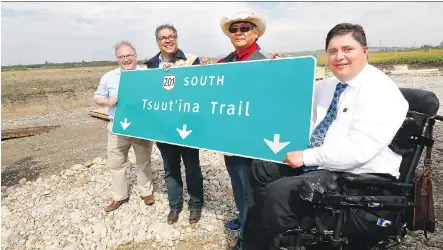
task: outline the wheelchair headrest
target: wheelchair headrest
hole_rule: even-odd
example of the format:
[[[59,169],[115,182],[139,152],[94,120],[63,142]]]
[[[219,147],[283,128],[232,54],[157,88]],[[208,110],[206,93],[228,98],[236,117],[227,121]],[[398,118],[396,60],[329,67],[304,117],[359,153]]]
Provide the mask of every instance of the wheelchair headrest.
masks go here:
[[[430,116],[436,115],[439,108],[439,101],[437,97],[433,92],[425,90],[420,89],[404,88],[399,88],[405,98],[409,104],[409,110],[417,112],[426,114]]]

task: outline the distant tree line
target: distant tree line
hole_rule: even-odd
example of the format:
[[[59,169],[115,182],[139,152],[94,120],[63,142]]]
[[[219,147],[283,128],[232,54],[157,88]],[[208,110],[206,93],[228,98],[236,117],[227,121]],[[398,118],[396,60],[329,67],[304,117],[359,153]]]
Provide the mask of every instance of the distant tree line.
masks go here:
[[[42,64],[36,64],[22,65],[22,64],[3,66],[1,67],[2,71],[15,70],[31,69],[40,68],[63,68],[84,67],[105,66],[116,66],[118,65],[116,61],[97,61],[85,62],[84,60],[80,62],[72,62],[58,63],[54,63],[48,62],[47,60]],[[142,64],[146,62],[146,60],[140,60],[139,59],[138,64]]]
[[[27,69],[44,68],[66,68],[81,67],[114,66],[118,65],[116,61],[97,61],[85,62],[84,60],[80,62],[51,63],[46,60],[43,64],[39,64],[21,65],[23,64],[3,66],[1,68],[2,71],[19,70]],[[435,46],[429,45],[424,45],[419,48],[383,47],[371,47],[369,51],[380,52],[403,51],[413,51],[419,49],[425,49],[426,53],[430,49],[443,49],[443,40],[439,45]],[[317,56],[321,55],[325,55],[323,50],[317,50],[319,51],[303,52],[281,52],[282,55],[287,57],[308,55],[315,55]],[[143,64],[148,60],[146,59],[137,61],[138,64]],[[217,60],[224,56],[214,57],[214,58],[210,57],[211,60]]]
[[[439,48],[443,48],[443,42],[441,42],[441,44],[436,46],[428,45],[424,45],[419,48],[421,49],[428,49],[437,48],[435,49]]]

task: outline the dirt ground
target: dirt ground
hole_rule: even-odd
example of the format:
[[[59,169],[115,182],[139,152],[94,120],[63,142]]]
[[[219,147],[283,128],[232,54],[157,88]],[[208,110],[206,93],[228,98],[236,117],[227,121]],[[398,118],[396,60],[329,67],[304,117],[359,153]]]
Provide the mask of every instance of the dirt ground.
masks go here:
[[[94,68],[56,69],[33,69],[21,71],[14,71],[2,72],[1,79],[2,97],[2,121],[16,119],[29,116],[35,116],[48,114],[60,111],[68,111],[77,108],[89,107],[93,104],[92,94],[97,86],[102,75],[114,67],[98,67]]]
[[[100,68],[58,69],[40,70],[31,70],[14,72],[2,72],[2,129],[47,125],[60,125],[60,127],[50,132],[35,136],[2,141],[2,170],[1,185],[15,185],[22,177],[32,181],[40,176],[56,174],[61,170],[78,163],[83,163],[96,157],[106,157],[106,121],[90,117],[88,111],[98,107],[93,101],[93,93],[98,85],[101,76],[111,68],[103,67]]]
[[[45,116],[22,119],[14,122],[9,122],[3,121],[2,129],[9,127],[25,127],[37,125],[61,125],[60,127],[50,132],[35,136],[2,141],[2,167],[1,186],[15,185],[22,178],[33,181],[40,176],[49,176],[53,174],[57,174],[62,170],[79,163],[81,164],[96,157],[101,157],[106,158],[106,141],[107,135],[106,128],[107,122],[105,121],[90,117],[87,111],[90,109],[79,109],[71,112],[61,112]]]

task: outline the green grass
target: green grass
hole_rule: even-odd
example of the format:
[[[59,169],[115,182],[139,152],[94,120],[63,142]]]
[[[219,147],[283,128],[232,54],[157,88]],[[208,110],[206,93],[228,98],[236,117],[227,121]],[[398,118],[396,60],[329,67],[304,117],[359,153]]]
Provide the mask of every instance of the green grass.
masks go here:
[[[397,64],[420,63],[441,63],[443,66],[443,49],[422,49],[418,50],[405,51],[393,52],[385,52],[369,53],[369,63],[374,64]],[[327,60],[325,55],[323,55],[318,57],[318,65],[326,65]]]
[[[31,94],[37,94],[43,92],[43,89],[37,88],[31,88],[27,89],[27,94],[33,95]]]

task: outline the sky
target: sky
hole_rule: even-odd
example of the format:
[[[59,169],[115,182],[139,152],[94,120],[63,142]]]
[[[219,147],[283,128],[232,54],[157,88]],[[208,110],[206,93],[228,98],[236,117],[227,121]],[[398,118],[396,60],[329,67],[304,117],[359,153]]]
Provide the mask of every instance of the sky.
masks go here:
[[[309,51],[323,49],[327,32],[338,23],[349,22],[361,24],[365,30],[369,46],[385,46],[418,47],[425,44],[438,45],[443,41],[443,2],[438,2],[125,2],[1,2],[1,65],[26,64],[38,64],[46,61],[55,63],[100,60],[115,60],[113,45],[120,40],[129,40],[136,48],[139,60],[149,59],[159,52],[155,37],[155,27],[167,23],[174,25],[178,31],[179,47],[184,51],[202,57],[213,57],[227,54],[233,51],[233,46],[220,29],[220,18],[242,11],[251,11],[258,12],[266,19],[267,27],[265,34],[257,42],[265,52],[288,52]]]

